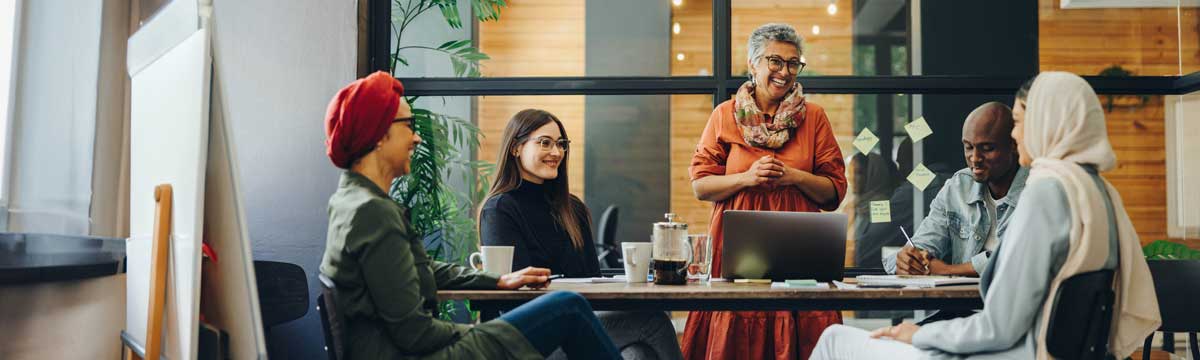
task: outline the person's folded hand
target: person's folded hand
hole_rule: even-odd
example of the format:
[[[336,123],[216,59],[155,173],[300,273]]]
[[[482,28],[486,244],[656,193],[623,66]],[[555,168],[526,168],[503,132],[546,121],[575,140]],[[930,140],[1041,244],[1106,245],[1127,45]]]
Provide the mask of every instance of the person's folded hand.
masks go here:
[[[526,268],[507,274],[501,275],[496,288],[504,290],[515,290],[527,285],[532,288],[542,288],[548,285],[550,273],[550,269],[533,267],[526,267]]]

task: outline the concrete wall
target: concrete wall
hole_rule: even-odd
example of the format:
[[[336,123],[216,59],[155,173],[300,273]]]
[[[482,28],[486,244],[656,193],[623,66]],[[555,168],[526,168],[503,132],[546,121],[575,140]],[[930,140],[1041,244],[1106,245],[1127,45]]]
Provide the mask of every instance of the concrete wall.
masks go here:
[[[318,315],[314,307],[319,288],[316,277],[324,248],[327,225],[326,203],[336,186],[339,172],[324,155],[323,117],[326,106],[338,89],[356,78],[356,1],[313,1],[215,0],[214,5],[214,92],[223,104],[225,118],[231,125],[232,139],[237,149],[240,182],[254,259],[290,262],[302,266],[309,278],[310,309],[304,318],[266,330],[269,353],[272,358],[322,358],[324,341]]]

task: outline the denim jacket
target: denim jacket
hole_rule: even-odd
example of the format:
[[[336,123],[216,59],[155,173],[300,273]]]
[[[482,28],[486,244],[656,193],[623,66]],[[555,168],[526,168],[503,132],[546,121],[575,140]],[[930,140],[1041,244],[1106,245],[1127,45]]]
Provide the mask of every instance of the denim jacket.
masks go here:
[[[1028,168],[1020,167],[1005,198],[995,202],[996,210],[995,219],[990,215],[985,197],[991,196],[986,184],[975,182],[968,167],[957,172],[947,181],[931,204],[929,213],[920,224],[912,238],[912,242],[917,248],[928,251],[933,256],[949,264],[971,263],[976,272],[982,274],[989,262],[990,253],[983,251],[993,226],[997,227],[995,237],[1000,240],[1007,228],[1010,216],[1014,211],[1028,175]],[[892,256],[883,259],[884,268],[889,273],[896,273],[896,258]]]

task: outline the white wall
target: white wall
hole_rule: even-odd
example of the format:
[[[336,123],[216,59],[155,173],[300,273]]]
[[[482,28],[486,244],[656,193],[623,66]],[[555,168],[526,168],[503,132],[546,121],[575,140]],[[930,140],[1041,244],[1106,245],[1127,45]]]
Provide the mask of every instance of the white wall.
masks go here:
[[[236,148],[249,233],[255,259],[291,262],[302,266],[309,278],[310,305],[314,306],[319,287],[316,277],[324,248],[327,225],[326,202],[336,187],[339,172],[325,156],[323,119],[326,106],[338,89],[356,78],[357,1],[302,0],[298,1],[251,0],[215,0],[213,20],[214,74],[214,95],[223,103],[225,119],[230,123]],[[315,310],[311,306],[306,318],[266,330],[271,358],[321,358],[323,343],[320,322]]]

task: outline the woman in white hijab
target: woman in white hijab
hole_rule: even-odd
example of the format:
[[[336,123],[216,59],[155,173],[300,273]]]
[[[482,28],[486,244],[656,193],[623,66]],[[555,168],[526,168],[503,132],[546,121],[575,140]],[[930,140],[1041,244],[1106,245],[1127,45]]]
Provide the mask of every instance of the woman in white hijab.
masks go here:
[[[1036,77],[1027,99],[1025,120],[1016,122],[1012,134],[1018,145],[1021,165],[1031,168],[1027,187],[994,259],[980,277],[985,309],[971,316],[918,326],[908,323],[869,332],[836,324],[823,332],[811,359],[911,359],[932,358],[1047,359],[1044,335],[1051,304],[1060,283],[1073,275],[1103,269],[1115,269],[1114,290],[1116,294],[1114,316],[1109,339],[1109,353],[1121,359],[1132,353],[1161,323],[1154,288],[1134,230],[1116,190],[1098,174],[1115,167],[1116,160],[1108,139],[1103,112],[1093,90],[1081,77],[1065,72],[1047,72]]]

